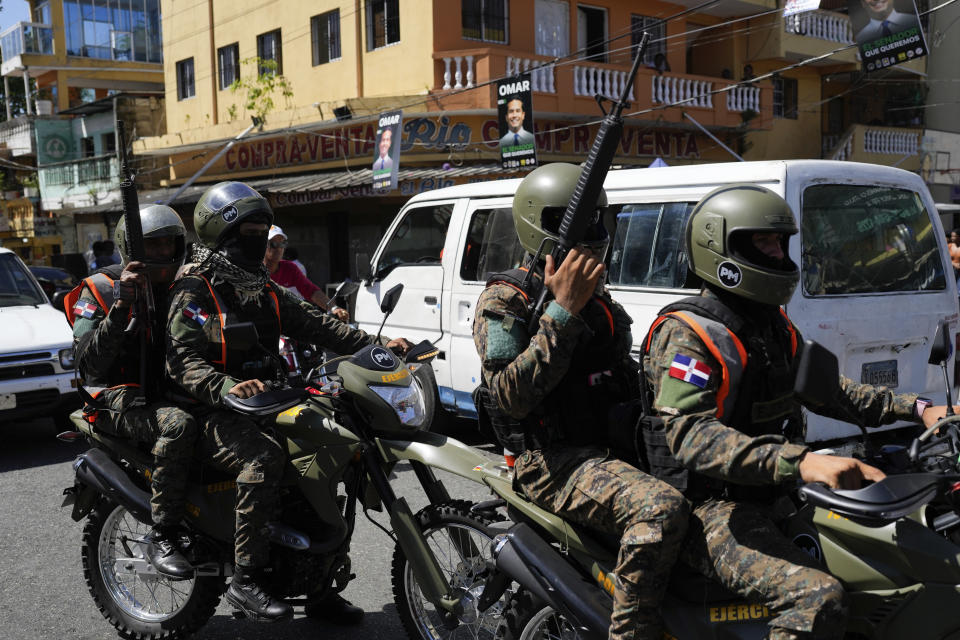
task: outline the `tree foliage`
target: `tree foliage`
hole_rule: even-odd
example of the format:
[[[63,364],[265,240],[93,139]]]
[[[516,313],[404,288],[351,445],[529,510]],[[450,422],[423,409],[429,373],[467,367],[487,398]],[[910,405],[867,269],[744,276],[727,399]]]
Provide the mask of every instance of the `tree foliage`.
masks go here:
[[[241,65],[254,68],[252,74],[246,74],[241,73],[239,78],[232,83],[231,89],[234,93],[243,92],[245,109],[262,123],[266,121],[266,116],[275,109],[276,105],[274,99],[278,94],[288,105],[293,97],[292,85],[286,77],[278,73],[278,64],[275,60],[252,57],[241,61]]]

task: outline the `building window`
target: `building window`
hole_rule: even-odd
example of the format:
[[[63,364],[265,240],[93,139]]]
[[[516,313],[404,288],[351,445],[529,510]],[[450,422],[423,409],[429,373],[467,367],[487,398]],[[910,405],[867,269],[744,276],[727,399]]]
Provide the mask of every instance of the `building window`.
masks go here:
[[[93,137],[83,137],[81,140],[81,157],[86,158],[92,157],[96,155],[95,142]]]
[[[578,5],[577,10],[577,20],[578,48],[585,59],[597,62],[606,62],[607,40],[607,15],[605,9]]]
[[[261,75],[268,73],[282,74],[281,30],[277,29],[257,36],[257,55],[261,61],[271,60],[275,61],[276,65],[275,69],[270,66],[264,65],[259,66],[258,73]]]
[[[776,74],[773,78],[773,111],[774,117],[783,118],[797,119],[798,115],[798,83],[797,79],[783,77]]]
[[[178,100],[182,100],[195,96],[195,89],[194,60],[192,57],[176,63],[177,89],[177,94]]]
[[[631,14],[631,44],[634,51],[639,43],[643,32],[646,31],[650,33],[650,39],[643,58],[643,63],[653,67],[656,54],[666,55],[666,44],[665,40],[666,30],[666,25],[662,18]]]
[[[383,47],[400,41],[399,10],[399,0],[366,0],[367,46],[368,51]]]
[[[110,132],[101,134],[101,149],[102,147],[101,155],[111,154],[116,152],[116,139],[115,132]]]
[[[222,47],[217,50],[218,67],[218,83],[219,89],[223,90],[229,88],[239,77],[239,52],[238,43],[234,43],[229,45]]]
[[[339,8],[332,11],[312,17],[311,22],[313,61],[313,67],[322,64],[341,58],[340,27],[340,21]]]
[[[64,31],[67,55],[111,60],[162,63],[160,0],[63,0]],[[39,4],[37,9],[48,14],[50,10]]]
[[[463,38],[504,44],[508,43],[507,22],[507,5],[506,0],[461,0],[462,28]]]

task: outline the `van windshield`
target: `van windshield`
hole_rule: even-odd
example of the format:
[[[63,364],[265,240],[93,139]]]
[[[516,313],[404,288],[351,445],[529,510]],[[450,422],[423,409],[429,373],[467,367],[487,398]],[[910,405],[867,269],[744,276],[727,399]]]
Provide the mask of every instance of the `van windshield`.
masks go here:
[[[803,194],[801,240],[801,265],[803,289],[808,296],[944,290],[946,283],[938,242],[930,216],[917,193],[910,190],[871,185],[816,185],[807,188]]]
[[[0,307],[6,307],[43,304],[47,302],[47,298],[37,284],[33,276],[16,256],[11,253],[0,254]]]

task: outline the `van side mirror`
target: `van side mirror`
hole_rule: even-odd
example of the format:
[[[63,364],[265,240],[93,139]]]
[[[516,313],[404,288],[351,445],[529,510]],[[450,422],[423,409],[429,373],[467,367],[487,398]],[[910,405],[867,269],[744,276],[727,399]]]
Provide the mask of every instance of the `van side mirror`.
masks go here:
[[[247,351],[259,348],[259,337],[257,329],[254,323],[250,322],[229,324],[223,327],[224,340],[229,344],[231,349],[237,349],[243,351]]]
[[[372,267],[370,263],[370,257],[368,253],[360,253],[356,255],[356,271],[358,279],[365,283],[369,283],[372,279]]]
[[[802,346],[802,350],[797,367],[794,389],[795,395],[803,402],[818,406],[823,405],[836,398],[840,391],[839,376],[839,367],[837,357],[822,345],[812,340],[805,340]]]
[[[949,359],[951,354],[952,348],[950,341],[950,334],[947,322],[942,319],[938,322],[938,326],[934,338],[932,342],[930,354],[928,360],[928,364],[935,365],[944,365]]]
[[[387,291],[382,298],[380,305],[381,312],[385,314],[392,313],[396,306],[404,287],[403,283],[399,283]]]

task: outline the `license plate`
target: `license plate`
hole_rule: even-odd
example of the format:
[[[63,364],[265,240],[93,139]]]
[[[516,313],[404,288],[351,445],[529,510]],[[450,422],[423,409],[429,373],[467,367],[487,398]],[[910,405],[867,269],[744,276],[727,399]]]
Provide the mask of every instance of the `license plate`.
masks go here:
[[[877,386],[883,386],[894,388],[898,387],[898,372],[896,360],[881,361],[862,364],[861,382]]]
[[[16,408],[16,394],[0,394],[0,410]]]

